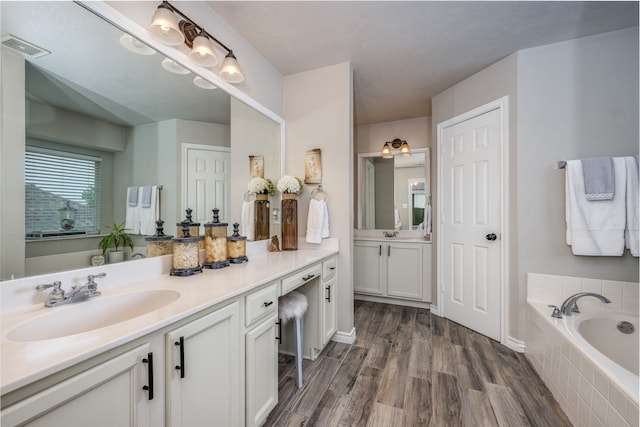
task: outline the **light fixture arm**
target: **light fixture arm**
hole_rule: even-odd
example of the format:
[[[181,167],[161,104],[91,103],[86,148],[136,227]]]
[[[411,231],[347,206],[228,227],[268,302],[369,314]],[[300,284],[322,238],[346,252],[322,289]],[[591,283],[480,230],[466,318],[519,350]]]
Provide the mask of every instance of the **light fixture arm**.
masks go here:
[[[202,27],[198,25],[195,21],[191,19],[178,9],[167,1],[162,1],[162,5],[178,15],[182,18],[190,23],[195,26],[195,27],[199,32],[201,34],[212,40],[217,44],[224,49],[229,53],[233,53],[234,52],[216,38],[209,33]]]

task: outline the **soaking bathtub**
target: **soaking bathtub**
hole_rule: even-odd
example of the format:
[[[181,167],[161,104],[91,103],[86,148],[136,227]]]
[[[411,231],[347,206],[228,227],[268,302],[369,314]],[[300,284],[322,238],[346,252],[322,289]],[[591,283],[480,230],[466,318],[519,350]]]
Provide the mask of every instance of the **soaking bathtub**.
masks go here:
[[[621,425],[638,426],[638,402],[639,394],[638,359],[639,347],[638,316],[594,307],[581,308],[582,313],[557,319],[551,317],[552,309],[542,302],[528,301],[527,349],[525,354],[534,367],[574,425]],[[627,334],[620,332],[616,326],[624,321],[621,327]],[[598,417],[599,423],[592,420]]]

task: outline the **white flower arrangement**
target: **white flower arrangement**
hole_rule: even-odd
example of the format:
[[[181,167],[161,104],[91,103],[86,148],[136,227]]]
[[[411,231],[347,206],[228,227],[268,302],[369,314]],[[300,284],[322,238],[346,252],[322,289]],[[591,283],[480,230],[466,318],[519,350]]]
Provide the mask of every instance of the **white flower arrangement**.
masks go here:
[[[293,176],[288,175],[284,175],[277,183],[277,189],[282,193],[294,194],[299,195],[302,193],[303,189],[302,181],[298,178]]]
[[[257,177],[249,181],[247,189],[250,193],[261,194],[268,194],[273,196],[275,194],[275,190],[273,184],[271,180]]]

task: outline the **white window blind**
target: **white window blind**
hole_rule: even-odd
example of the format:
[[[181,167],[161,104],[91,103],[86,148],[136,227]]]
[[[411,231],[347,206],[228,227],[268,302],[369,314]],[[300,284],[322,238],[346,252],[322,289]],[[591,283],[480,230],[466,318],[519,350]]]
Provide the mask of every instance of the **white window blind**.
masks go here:
[[[101,158],[74,153],[50,150],[37,147],[28,147],[25,154],[26,232],[28,237],[42,237],[60,235],[98,232],[100,221],[100,170]],[[64,229],[61,223],[61,211],[67,206],[76,211],[72,229]]]

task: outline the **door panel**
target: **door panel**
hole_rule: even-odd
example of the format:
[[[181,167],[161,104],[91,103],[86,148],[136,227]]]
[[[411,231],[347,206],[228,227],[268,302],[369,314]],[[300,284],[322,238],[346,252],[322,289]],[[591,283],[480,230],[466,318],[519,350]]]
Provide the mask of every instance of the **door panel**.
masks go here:
[[[490,233],[499,234],[501,222],[501,139],[500,110],[496,109],[443,129],[440,149],[442,174],[441,193],[442,264],[443,308],[445,317],[462,324],[499,341],[501,325],[501,290],[500,275],[501,239],[490,241],[485,236]]]

